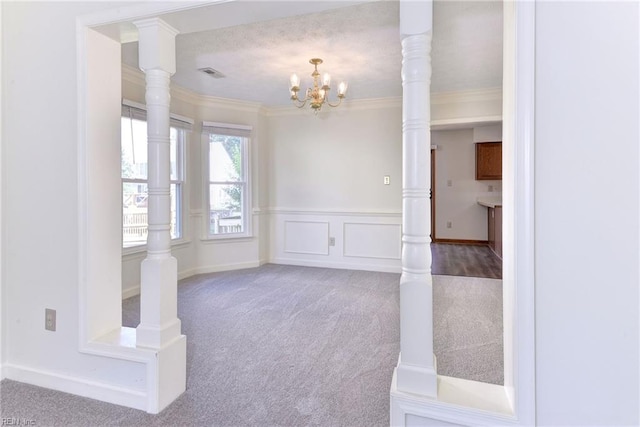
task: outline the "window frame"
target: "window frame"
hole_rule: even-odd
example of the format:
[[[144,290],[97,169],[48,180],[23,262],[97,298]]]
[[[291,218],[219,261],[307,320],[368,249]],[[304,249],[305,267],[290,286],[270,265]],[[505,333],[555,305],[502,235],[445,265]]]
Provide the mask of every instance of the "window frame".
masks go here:
[[[188,225],[184,220],[186,217],[185,213],[186,199],[187,174],[186,170],[187,166],[187,145],[188,140],[187,133],[191,131],[194,121],[190,118],[171,113],[170,116],[170,128],[176,129],[176,170],[175,179],[170,179],[169,185],[175,185],[176,217],[176,237],[171,237],[171,242],[172,246],[182,244],[186,242],[186,234]],[[122,112],[121,117],[147,122],[146,111],[146,105],[123,99],[122,102]],[[123,254],[124,255],[145,251],[147,246],[146,240],[142,243],[125,246],[123,231],[123,224],[124,204],[121,210],[121,243]],[[122,169],[120,179],[121,183],[120,187],[122,192],[124,183],[143,184],[147,185],[148,191],[148,173],[147,179],[133,178],[122,178]],[[127,108],[131,114],[128,115],[124,113]]]
[[[205,206],[203,206],[203,240],[215,241],[220,240],[235,240],[252,238],[252,210],[251,152],[252,126],[247,125],[202,121],[203,163],[203,199]],[[241,209],[242,225],[242,232],[232,233],[211,233],[211,185],[234,185],[240,184],[242,189],[242,205]],[[210,146],[210,135],[236,136],[241,138],[241,155],[242,175],[238,181],[211,181]]]

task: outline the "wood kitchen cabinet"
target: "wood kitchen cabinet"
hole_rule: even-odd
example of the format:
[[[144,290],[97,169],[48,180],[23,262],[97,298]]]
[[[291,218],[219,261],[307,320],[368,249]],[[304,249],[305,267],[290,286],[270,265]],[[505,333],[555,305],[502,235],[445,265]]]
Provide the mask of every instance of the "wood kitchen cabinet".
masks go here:
[[[488,209],[488,243],[490,248],[502,259],[502,207],[497,205],[496,207]]]
[[[486,142],[484,143],[475,143],[476,153],[476,180],[502,180],[502,142]]]

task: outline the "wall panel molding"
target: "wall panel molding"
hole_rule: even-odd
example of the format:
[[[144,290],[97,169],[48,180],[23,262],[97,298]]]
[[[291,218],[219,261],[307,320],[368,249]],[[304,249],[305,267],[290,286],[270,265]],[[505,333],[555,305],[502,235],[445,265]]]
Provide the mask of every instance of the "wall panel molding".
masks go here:
[[[401,236],[402,226],[399,224],[377,223],[367,223],[345,222],[343,225],[343,256],[348,257],[390,259],[397,260],[401,260]]]
[[[321,255],[329,255],[329,237],[330,223],[327,221],[312,221],[284,220],[284,252],[298,254]]]
[[[400,273],[400,256],[401,240],[400,233],[402,219],[400,213],[390,212],[369,213],[348,211],[344,212],[297,209],[271,209],[268,218],[270,226],[269,263],[281,264]],[[297,246],[303,243],[310,246]]]

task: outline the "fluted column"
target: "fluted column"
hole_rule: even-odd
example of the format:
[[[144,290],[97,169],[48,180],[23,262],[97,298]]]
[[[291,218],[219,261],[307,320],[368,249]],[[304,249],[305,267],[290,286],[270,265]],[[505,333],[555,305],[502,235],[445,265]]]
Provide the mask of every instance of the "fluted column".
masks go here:
[[[402,68],[403,100],[403,227],[402,274],[400,284],[400,306],[401,352],[396,372],[397,390],[431,397],[437,397],[437,379],[435,358],[433,354],[433,321],[430,234],[430,91],[431,63],[430,58],[432,31],[431,24],[431,2],[401,2]]]
[[[177,31],[159,18],[152,18],[134,22],[139,32],[139,64],[146,78],[147,135],[148,139],[148,223],[147,256],[141,265],[141,308],[140,323],[136,331],[136,346],[158,351],[153,365],[148,370],[147,384],[150,402],[148,412],[159,412],[184,391],[186,384],[186,337],[181,334],[181,323],[177,316],[177,261],[171,254],[170,223],[171,219],[170,190],[170,77],[175,71],[175,38]]]

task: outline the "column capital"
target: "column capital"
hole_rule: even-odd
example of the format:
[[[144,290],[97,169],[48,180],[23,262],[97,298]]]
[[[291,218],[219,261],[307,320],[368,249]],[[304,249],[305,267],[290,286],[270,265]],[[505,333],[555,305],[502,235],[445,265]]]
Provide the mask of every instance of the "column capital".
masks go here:
[[[400,0],[399,6],[400,22],[400,32],[401,38],[407,36],[426,33],[432,31],[433,27],[433,0],[423,0],[419,1],[411,0]]]
[[[152,69],[162,70],[174,75],[176,70],[175,51],[175,38],[179,31],[168,24],[160,18],[155,17],[132,22],[138,28],[139,40],[139,67],[145,72]]]

